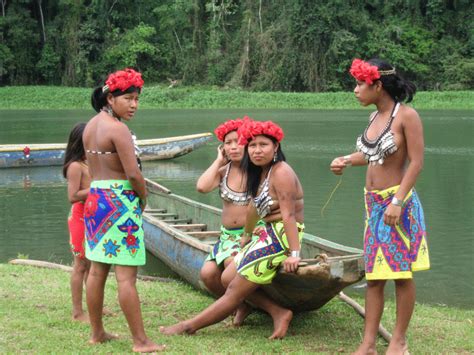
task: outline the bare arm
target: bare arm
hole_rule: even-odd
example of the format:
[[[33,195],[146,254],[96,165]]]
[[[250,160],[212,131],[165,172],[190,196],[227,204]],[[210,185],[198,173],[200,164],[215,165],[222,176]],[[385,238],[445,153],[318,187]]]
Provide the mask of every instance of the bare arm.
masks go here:
[[[296,218],[296,202],[298,195],[298,188],[299,184],[296,176],[290,168],[282,166],[273,173],[273,186],[279,187],[275,189],[279,203],[279,207],[284,227],[285,233],[287,237],[290,252],[295,252],[299,254],[301,248]],[[286,272],[296,272],[301,258],[300,256],[296,256],[290,255],[283,263],[283,267]]]
[[[146,190],[145,181],[137,163],[132,137],[130,132],[124,123],[119,123],[114,129],[115,131],[112,135],[112,141],[117,151],[121,163],[125,173],[132,186],[133,190],[137,193],[141,201],[143,208],[146,203]]]
[[[401,182],[400,187],[395,195],[398,199],[403,200],[409,191],[412,189],[416,182],[417,178],[423,167],[424,159],[424,144],[423,129],[421,121],[417,113],[413,110],[404,118],[402,125],[406,141],[408,159],[409,163]]]
[[[200,176],[196,184],[196,190],[202,193],[207,193],[213,190],[218,187],[221,179],[221,168],[227,164],[227,159],[223,156],[222,144],[218,148],[218,152],[216,160],[212,163],[210,167]]]
[[[81,166],[78,162],[74,162],[69,165],[67,170],[68,192],[68,198],[71,203],[73,203],[81,201],[85,201],[89,192],[89,188],[83,189],[81,191],[81,180],[83,175]]]
[[[422,169],[424,157],[424,144],[422,123],[416,111],[410,109],[404,117],[403,116],[402,127],[405,138],[407,150],[407,156],[409,163],[401,182],[398,190],[394,197],[402,201],[415,184],[418,176]],[[391,203],[390,203],[384,214],[384,222],[389,225],[393,226],[400,221],[402,207]]]
[[[298,231],[296,221],[296,212],[295,210],[298,190],[298,184],[293,172],[288,168],[283,166],[278,169],[275,169],[272,175],[273,180],[272,183],[278,199],[280,212],[281,214],[286,236],[288,240],[290,250],[295,251],[299,251],[301,248],[298,235]]]

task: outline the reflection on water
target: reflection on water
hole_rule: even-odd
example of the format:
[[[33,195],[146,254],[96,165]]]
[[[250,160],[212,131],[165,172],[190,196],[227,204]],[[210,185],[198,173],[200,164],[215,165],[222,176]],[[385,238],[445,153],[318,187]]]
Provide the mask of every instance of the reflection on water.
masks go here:
[[[140,112],[132,127],[140,139],[187,134],[210,131],[225,118],[241,117],[246,114],[257,119],[273,119],[286,130],[282,146],[288,160],[299,176],[305,192],[305,224],[309,232],[345,245],[361,248],[363,225],[363,185],[365,168],[349,168],[322,217],[321,210],[339,179],[328,171],[328,166],[334,156],[346,153],[354,148],[355,136],[365,128],[368,116],[366,111],[320,111],[314,110],[280,111],[256,110],[247,113],[236,110],[146,110]],[[472,135],[474,122],[471,111],[427,111],[420,113],[424,123],[426,151],[424,169],[416,186],[425,210],[432,267],[430,271],[416,273],[418,301],[422,302],[441,303],[473,307],[474,287],[471,274],[474,265],[473,212],[474,189],[472,184],[474,167]],[[31,258],[71,264],[71,258],[69,251],[66,219],[70,206],[66,198],[66,185],[59,167],[39,167],[26,169],[0,169],[0,218],[1,234],[0,263],[24,253]],[[0,111],[2,118],[0,141],[5,143],[24,142],[62,142],[76,121],[83,121],[84,111],[49,111],[45,113],[30,111],[15,111],[14,115],[6,116]],[[216,206],[221,203],[217,193],[202,195],[195,190],[196,179],[215,158],[217,142],[211,143],[186,156],[170,161],[144,162],[144,175],[170,188],[174,192]],[[148,254],[148,266],[142,271],[163,276],[170,273]],[[28,127],[30,123],[35,125],[35,130],[27,129],[17,131],[18,124]]]

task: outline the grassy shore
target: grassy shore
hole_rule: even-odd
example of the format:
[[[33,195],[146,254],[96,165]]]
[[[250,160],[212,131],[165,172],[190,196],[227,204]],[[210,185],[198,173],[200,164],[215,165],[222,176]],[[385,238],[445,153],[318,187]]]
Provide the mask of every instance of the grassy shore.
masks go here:
[[[176,87],[170,89],[164,86],[145,86],[141,99],[141,108],[155,109],[166,108],[180,109],[245,108],[280,109],[355,109],[362,108],[351,92],[323,93],[294,93],[272,92],[254,92],[231,89],[224,89],[209,87]],[[0,87],[0,109],[90,109],[90,95],[92,90],[88,88],[56,87],[43,86]],[[447,91],[445,92],[418,92],[412,104],[417,109],[474,109],[474,91]]]
[[[159,343],[166,343],[170,353],[255,353],[269,352],[320,353],[347,353],[355,349],[361,338],[364,320],[342,301],[335,299],[320,310],[296,315],[291,325],[288,336],[280,341],[270,341],[265,338],[272,332],[272,322],[268,316],[257,312],[250,315],[243,327],[237,329],[230,326],[228,320],[198,332],[196,336],[182,336],[166,337],[159,334],[158,325],[169,325],[195,314],[211,303],[211,298],[178,281],[166,282],[150,282],[138,281],[138,289],[140,294],[145,325],[150,338]],[[104,322],[108,330],[121,335],[119,340],[94,346],[87,345],[89,326],[71,321],[70,312],[69,274],[64,271],[0,264],[0,348],[2,353],[34,352],[38,353],[122,353],[131,351],[130,335],[116,297],[117,287],[114,279],[109,279],[106,289],[105,305],[115,314],[105,317]],[[474,353],[473,319],[474,311],[439,306],[417,305],[408,336],[411,354],[446,353]],[[389,330],[393,328],[395,311],[393,302],[386,302],[383,323]],[[382,354],[387,346],[381,337],[378,341],[378,349]]]

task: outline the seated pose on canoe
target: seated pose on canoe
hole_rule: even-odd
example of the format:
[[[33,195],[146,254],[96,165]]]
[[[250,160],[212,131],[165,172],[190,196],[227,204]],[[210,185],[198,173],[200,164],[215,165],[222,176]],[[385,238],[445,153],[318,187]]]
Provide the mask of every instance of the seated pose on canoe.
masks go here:
[[[253,198],[248,208],[244,236],[250,239],[256,223],[261,217],[265,222],[265,226],[254,230],[259,238],[250,242],[235,258],[235,262],[230,264],[223,273],[223,281],[227,288],[225,294],[214,303],[194,318],[169,327],[161,327],[160,331],[168,335],[185,333],[191,334],[202,328],[223,320],[234,311],[245,299],[273,316],[274,330],[269,339],[277,339],[285,336],[293,315],[291,310],[279,306],[259,289],[260,285],[271,283],[281,264],[286,272],[296,272],[300,258],[300,244],[303,234],[303,190],[298,178],[292,168],[286,163],[280,144],[284,134],[281,128],[272,122],[246,121],[238,130],[240,143],[245,146],[243,162],[247,177],[247,190]]]
[[[241,249],[240,243],[244,228],[247,207],[251,198],[246,191],[246,181],[244,172],[240,165],[244,151],[244,146],[238,144],[238,138],[237,129],[242,125],[243,120],[237,119],[224,122],[215,129],[216,138],[223,143],[218,147],[216,160],[212,164],[199,178],[196,185],[197,190],[202,193],[208,193],[219,187],[219,194],[223,201],[221,234],[218,242],[214,245],[201,270],[200,277],[210,292],[219,297],[226,293],[221,281],[222,272],[232,262],[234,257]],[[251,309],[244,302],[237,312],[234,321],[234,325],[241,325],[245,317]]]
[[[426,231],[422,207],[414,186],[423,165],[424,145],[422,123],[416,111],[400,102],[406,101],[410,103],[416,90],[414,85],[400,77],[393,66],[379,59],[372,59],[367,62],[355,58],[349,71],[356,80],[355,95],[363,106],[374,104],[378,110],[370,115],[369,123],[363,134],[357,138],[357,152],[333,159],[330,168],[336,175],[342,174],[344,167],[368,165],[365,184],[365,196],[366,216],[364,238],[364,252],[367,283],[365,328],[363,340],[356,353],[365,354],[376,352],[375,340],[384,305],[384,287],[388,279],[395,279],[397,312],[396,325],[386,354],[402,354],[407,350],[406,333],[415,303],[415,287],[412,272],[429,269],[430,265],[426,237]]]
[[[111,266],[114,265],[118,288],[119,302],[127,320],[133,339],[133,352],[149,352],[162,350],[163,346],[157,345],[147,338],[144,329],[138,294],[136,288],[137,266],[145,265],[145,249],[142,225],[142,213],[146,203],[146,191],[144,179],[137,163],[132,136],[129,130],[122,120],[131,121],[138,107],[138,97],[143,85],[141,74],[130,68],[109,75],[103,86],[96,89],[92,95],[92,106],[99,113],[88,122],[83,135],[84,147],[86,151],[92,181],[89,194],[85,204],[86,256],[92,263],[86,286],[87,301],[92,332],[90,343],[98,343],[113,339],[114,335],[105,332],[102,321],[102,312],[105,282]]]
[[[85,258],[84,241],[85,234],[84,219],[84,202],[87,198],[89,192],[90,180],[89,170],[86,162],[86,158],[82,139],[83,133],[86,123],[78,123],[73,128],[70,133],[65,153],[65,158],[63,168],[63,176],[67,179],[68,193],[68,198],[72,205],[68,220],[68,226],[70,234],[70,246],[74,259],[70,282],[73,309],[72,310],[72,319],[87,323],[89,319],[83,308],[82,304],[83,284],[86,282],[90,266],[90,262]]]

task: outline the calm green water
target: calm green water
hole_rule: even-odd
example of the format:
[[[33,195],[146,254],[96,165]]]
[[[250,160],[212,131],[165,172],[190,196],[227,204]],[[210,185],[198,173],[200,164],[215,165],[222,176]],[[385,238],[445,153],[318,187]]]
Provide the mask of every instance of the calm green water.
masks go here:
[[[309,232],[342,244],[361,248],[363,225],[363,196],[364,168],[348,169],[339,188],[322,217],[321,209],[339,179],[329,172],[328,165],[334,156],[349,152],[353,149],[356,135],[364,129],[369,111],[275,110],[141,110],[130,126],[142,139],[212,131],[216,124],[227,118],[241,117],[246,114],[256,119],[272,119],[284,128],[286,135],[282,146],[289,162],[297,172],[305,190],[305,223]],[[474,306],[474,284],[472,274],[474,263],[473,225],[474,115],[472,111],[420,111],[424,124],[426,149],[424,170],[416,186],[425,210],[432,265],[432,270],[416,273],[418,301],[469,307]],[[6,169],[0,170],[0,263],[23,254],[32,258],[71,264],[71,258],[68,248],[68,236],[66,220],[69,208],[66,198],[66,186],[58,168]],[[0,143],[47,143],[64,142],[71,127],[78,121],[85,121],[92,115],[92,111],[0,111]],[[215,157],[217,141],[186,156],[167,162],[145,163],[144,172],[146,176],[158,181],[179,194],[218,206],[220,202],[217,194],[200,195],[193,189],[196,179]],[[170,272],[150,256],[144,272],[166,275]]]

